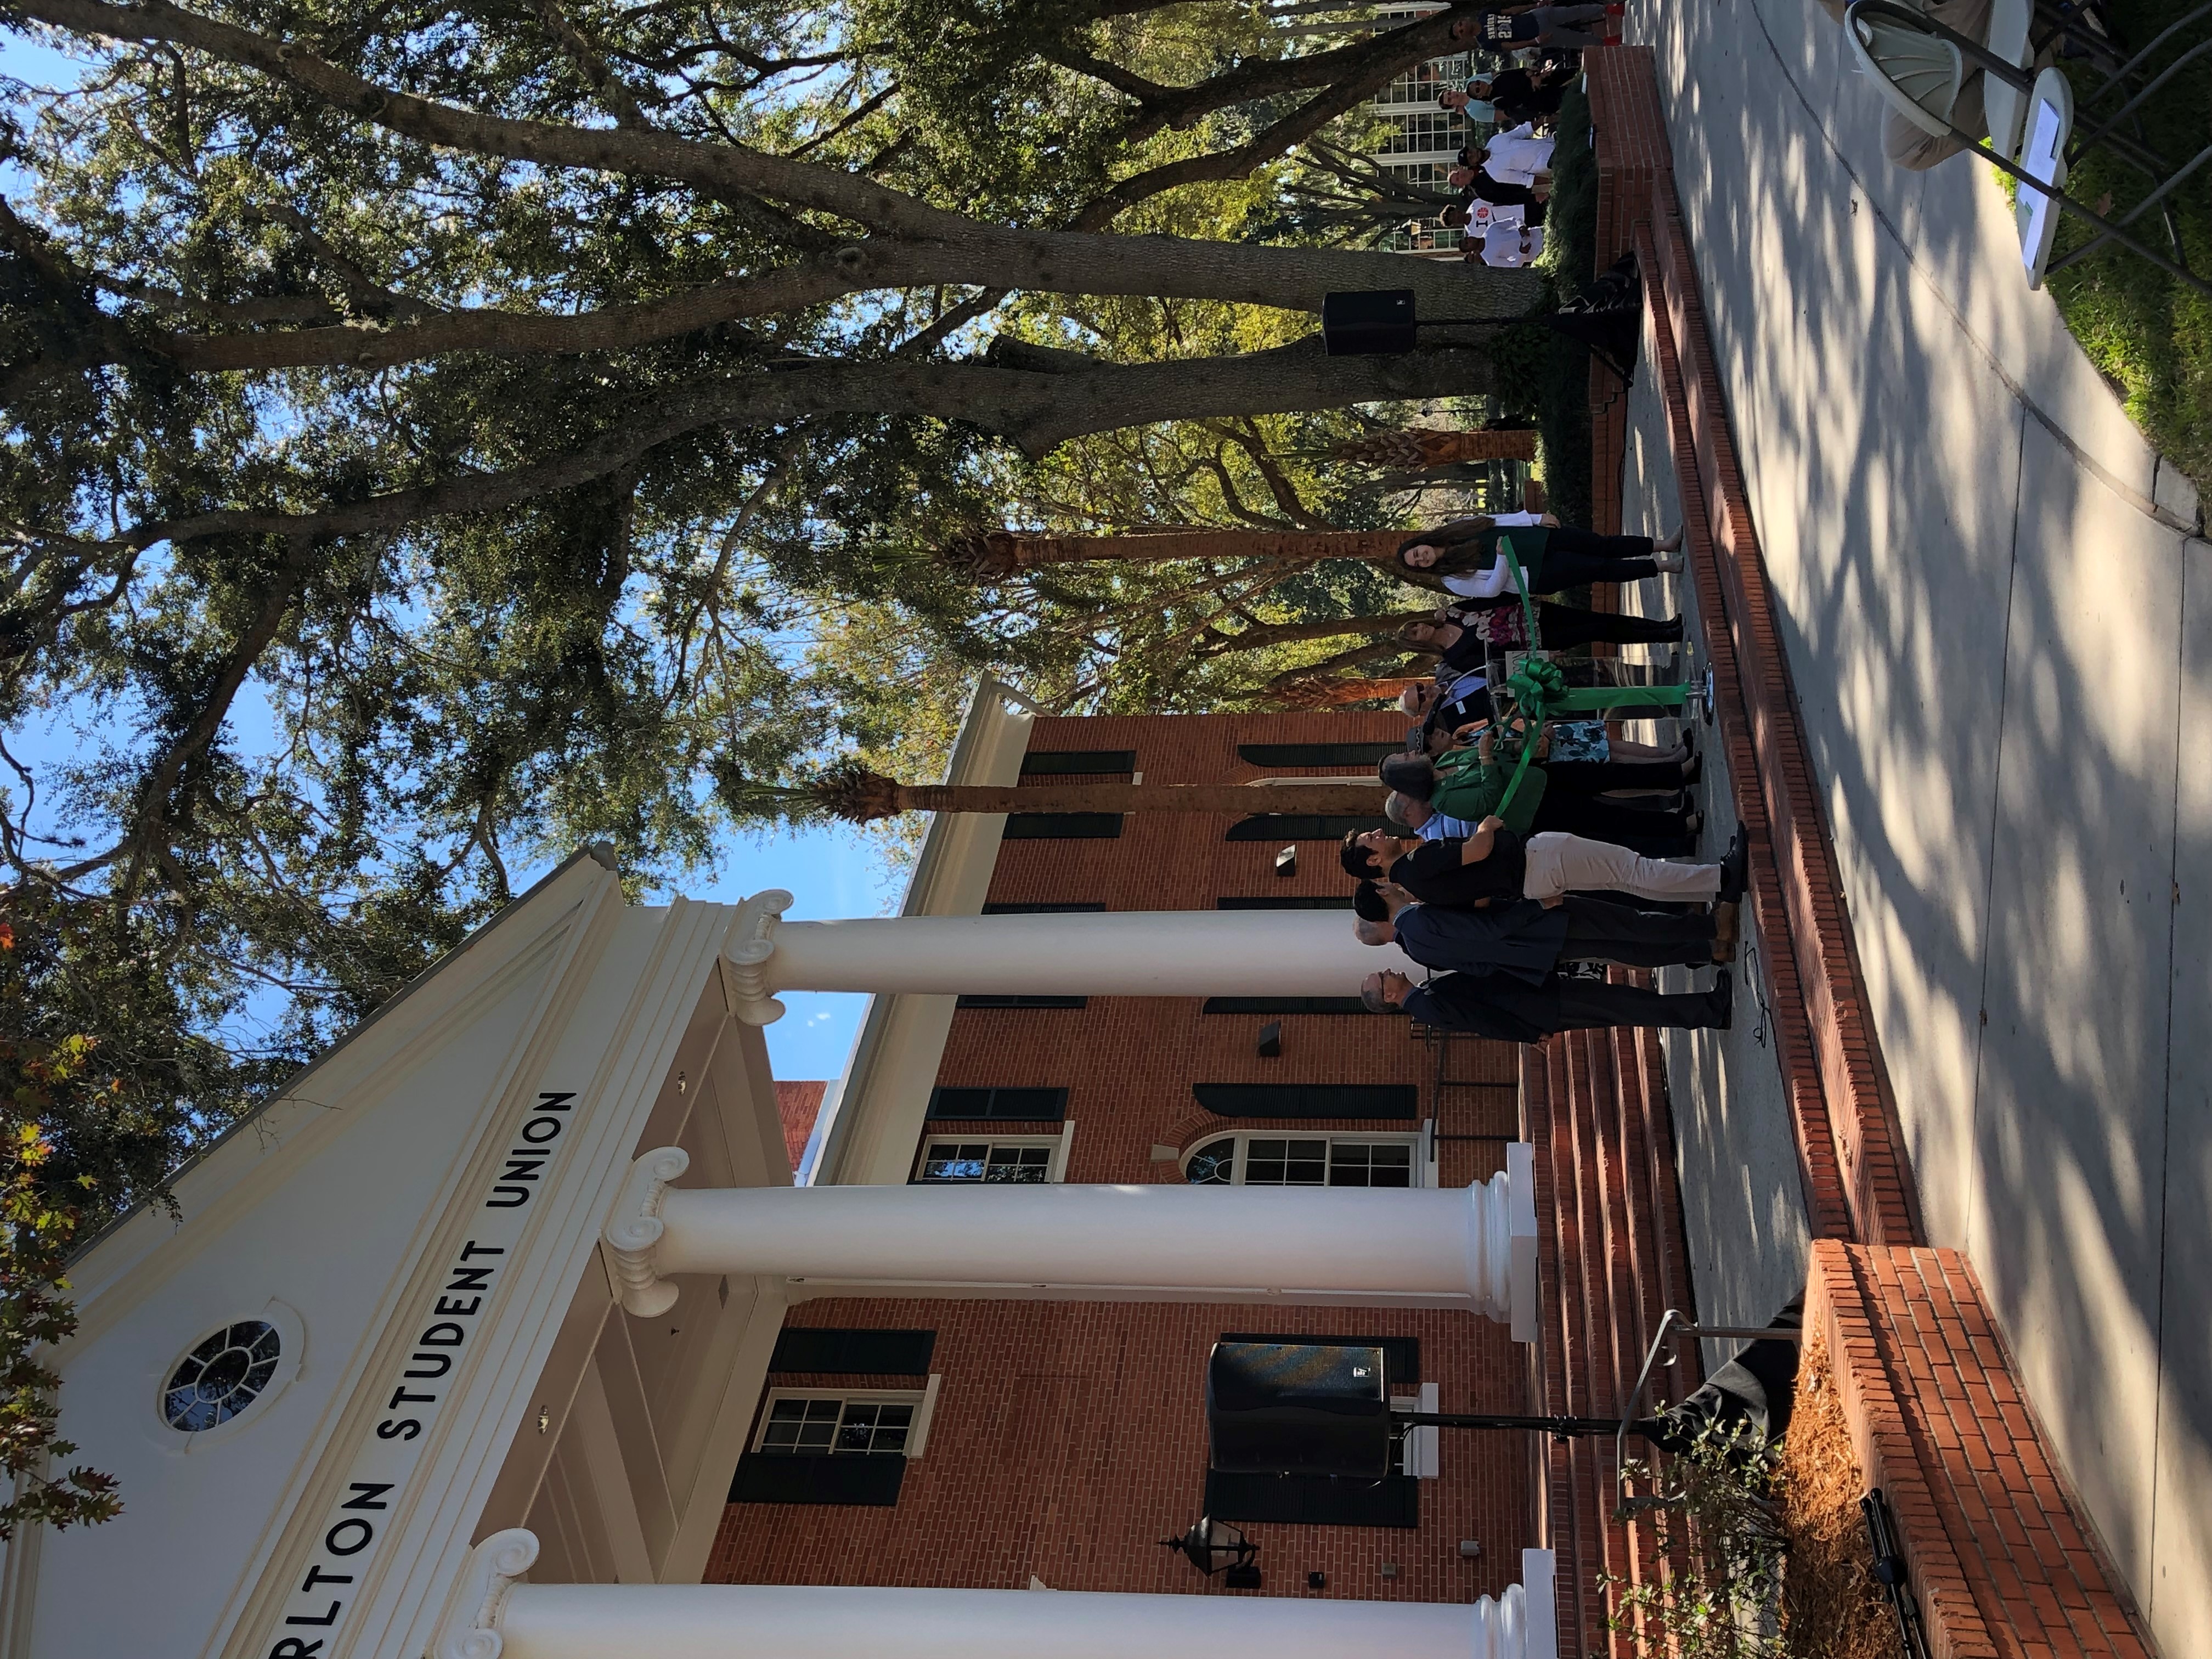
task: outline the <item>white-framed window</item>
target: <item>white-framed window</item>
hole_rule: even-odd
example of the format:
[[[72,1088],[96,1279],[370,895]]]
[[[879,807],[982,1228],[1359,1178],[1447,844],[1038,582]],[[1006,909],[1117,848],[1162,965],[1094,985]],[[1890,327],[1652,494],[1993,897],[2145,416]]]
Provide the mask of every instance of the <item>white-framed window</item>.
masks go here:
[[[1192,1184],[1410,1188],[1426,1184],[1422,1137],[1419,1133],[1346,1133],[1303,1135],[1271,1132],[1238,1132],[1213,1138],[1194,1147],[1184,1160],[1185,1178]]]
[[[910,1184],[1037,1184],[1063,1181],[1074,1124],[1063,1124],[1060,1134],[1048,1136],[997,1136],[932,1134],[925,1137],[910,1177]]]
[[[923,1455],[941,1379],[933,1373],[922,1390],[771,1389],[764,1401],[752,1450],[762,1455],[818,1455],[900,1456],[914,1462]]]
[[[1436,1425],[1405,1425],[1396,1436],[1400,1474],[1420,1479],[1439,1479],[1441,1428]],[[1413,1396],[1393,1395],[1389,1402],[1394,1412],[1434,1413],[1440,1412],[1440,1386],[1435,1382],[1416,1384],[1419,1392]]]

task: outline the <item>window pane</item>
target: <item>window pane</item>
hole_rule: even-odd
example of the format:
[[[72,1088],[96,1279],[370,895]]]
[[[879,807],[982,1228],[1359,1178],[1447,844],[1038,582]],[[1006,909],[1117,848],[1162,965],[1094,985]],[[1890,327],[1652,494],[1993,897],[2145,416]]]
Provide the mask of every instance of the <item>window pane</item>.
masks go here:
[[[1187,1164],[1187,1180],[1191,1184],[1231,1184],[1233,1181],[1234,1159],[1236,1143],[1233,1137],[1224,1137],[1201,1146],[1193,1153]]]
[[[1332,1144],[1329,1182],[1334,1186],[1404,1188],[1411,1185],[1411,1147],[1406,1145],[1340,1142]]]
[[[988,1143],[933,1142],[924,1161],[921,1179],[926,1182],[982,1181],[992,1149]]]
[[[1249,1142],[1246,1165],[1246,1184],[1275,1184],[1324,1185],[1328,1177],[1328,1141],[1322,1139],[1254,1139]]]
[[[989,1150],[988,1162],[981,1178],[989,1182],[1042,1183],[1048,1179],[1052,1148],[1047,1147],[993,1146]]]

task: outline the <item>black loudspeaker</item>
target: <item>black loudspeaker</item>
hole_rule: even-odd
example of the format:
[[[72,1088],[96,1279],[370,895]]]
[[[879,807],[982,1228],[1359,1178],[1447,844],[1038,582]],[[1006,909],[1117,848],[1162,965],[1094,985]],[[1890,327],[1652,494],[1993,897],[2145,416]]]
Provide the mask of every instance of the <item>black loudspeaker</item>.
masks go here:
[[[1208,1363],[1206,1399],[1212,1469],[1224,1473],[1334,1475],[1374,1480],[1390,1473],[1392,1423],[1382,1348],[1226,1342],[1215,1344]]]
[[[1323,295],[1322,335],[1327,356],[1406,354],[1416,349],[1415,294],[1412,289],[1332,292]]]

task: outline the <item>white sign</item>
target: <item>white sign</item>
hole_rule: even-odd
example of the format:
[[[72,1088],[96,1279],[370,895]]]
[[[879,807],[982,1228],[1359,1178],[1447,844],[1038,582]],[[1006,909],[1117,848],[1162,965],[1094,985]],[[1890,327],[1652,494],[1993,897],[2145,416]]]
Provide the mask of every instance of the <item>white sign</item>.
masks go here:
[[[409,1352],[386,1382],[384,1414],[356,1454],[343,1497],[322,1520],[319,1540],[302,1580],[283,1608],[281,1623],[258,1644],[265,1659],[325,1659],[383,1538],[392,1504],[422,1473],[424,1437],[458,1385],[472,1345],[512,1262],[543,1180],[573,1121],[574,1092],[541,1091],[477,1210],[477,1223],[453,1255],[435,1289],[410,1321],[416,1334]]]

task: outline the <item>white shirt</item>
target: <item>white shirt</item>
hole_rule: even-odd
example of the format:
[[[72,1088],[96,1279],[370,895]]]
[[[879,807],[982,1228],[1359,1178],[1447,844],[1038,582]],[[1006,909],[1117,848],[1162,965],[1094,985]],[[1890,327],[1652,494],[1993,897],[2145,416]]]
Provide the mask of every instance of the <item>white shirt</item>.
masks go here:
[[[1555,140],[1535,136],[1532,124],[1527,123],[1489,140],[1483,169],[1498,182],[1533,186],[1537,172],[1550,168]]]
[[[1512,580],[1507,562],[1498,558],[1487,571],[1446,575],[1440,580],[1446,591],[1465,598],[1491,599],[1517,591]],[[1540,524],[1540,514],[1524,512],[1492,515],[1493,524],[1504,529]]]
[[[1494,225],[1486,235],[1482,246],[1483,261],[1492,267],[1516,268],[1530,263],[1543,251],[1544,228],[1516,225]]]

